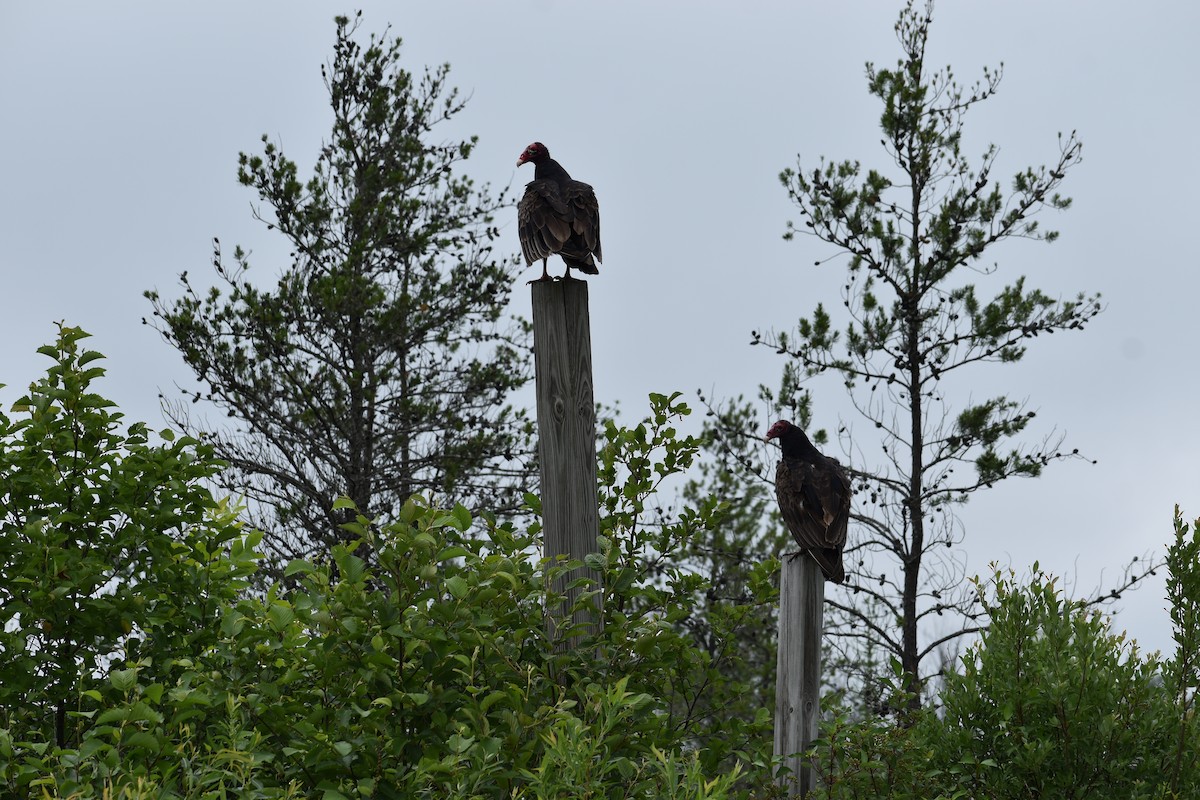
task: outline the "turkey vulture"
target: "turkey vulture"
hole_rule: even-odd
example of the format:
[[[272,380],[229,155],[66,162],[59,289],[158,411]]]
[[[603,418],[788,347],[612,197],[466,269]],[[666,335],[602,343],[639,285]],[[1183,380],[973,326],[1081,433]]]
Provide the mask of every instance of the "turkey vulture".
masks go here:
[[[776,468],[776,494],[782,516],[797,543],[817,561],[826,580],[838,583],[845,581],[842,551],[846,543],[852,485],[839,462],[820,454],[802,430],[787,421],[779,421],[772,426],[766,436],[767,440],[779,438],[783,455]]]
[[[524,150],[517,163],[518,167],[527,162],[535,163],[534,180],[527,184],[525,193],[518,206],[518,230],[523,252],[528,264],[532,265],[539,259],[543,261],[543,275],[535,281],[551,280],[547,270],[548,257],[560,254],[568,268],[563,277],[569,279],[571,267],[588,274],[599,274],[595,263],[602,261],[598,205],[592,186],[572,179],[563,167],[550,157],[548,149],[541,142],[535,142]]]

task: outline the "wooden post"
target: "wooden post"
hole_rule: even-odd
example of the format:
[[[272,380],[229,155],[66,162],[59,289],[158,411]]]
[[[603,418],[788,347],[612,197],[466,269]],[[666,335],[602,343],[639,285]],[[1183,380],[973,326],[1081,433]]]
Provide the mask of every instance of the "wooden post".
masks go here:
[[[532,302],[544,550],[547,560],[564,554],[567,558],[582,560],[587,554],[596,552],[599,532],[595,439],[596,433],[587,282],[575,279],[533,283]],[[590,577],[598,589],[600,577],[596,571],[585,568],[573,571],[558,579],[551,589],[567,596],[562,607],[547,609],[547,627],[554,639],[559,624],[582,590],[564,588],[579,577]],[[596,624],[600,620],[598,613],[577,612],[570,622]]]
[[[816,738],[819,713],[821,646],[823,620],[824,578],[817,562],[802,552],[792,552],[782,556],[780,584],[780,605],[775,718],[774,754],[785,757],[784,764],[790,771],[780,775],[779,784],[788,788],[790,798],[804,798],[815,786],[815,774],[810,764],[798,755],[808,749]]]

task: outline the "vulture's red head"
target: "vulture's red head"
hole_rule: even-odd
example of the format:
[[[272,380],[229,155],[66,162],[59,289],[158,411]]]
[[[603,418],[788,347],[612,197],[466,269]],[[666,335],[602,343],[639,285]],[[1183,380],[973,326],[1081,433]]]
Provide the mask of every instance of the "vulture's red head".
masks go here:
[[[527,162],[538,163],[543,160],[549,158],[549,152],[545,145],[539,142],[534,142],[525,149],[520,156],[517,163],[518,167]]]
[[[765,436],[766,441],[783,436],[794,427],[790,422],[782,420],[773,424]]]

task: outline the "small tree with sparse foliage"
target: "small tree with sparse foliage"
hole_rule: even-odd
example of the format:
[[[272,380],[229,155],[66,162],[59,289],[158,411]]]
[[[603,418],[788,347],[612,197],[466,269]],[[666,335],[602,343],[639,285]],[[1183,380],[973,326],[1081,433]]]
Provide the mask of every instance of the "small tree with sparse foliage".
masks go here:
[[[979,365],[1017,364],[1036,337],[1081,329],[1102,310],[1098,294],[1059,300],[1027,286],[1023,275],[989,291],[975,284],[999,269],[987,260],[994,247],[1012,239],[1052,242],[1058,233],[1040,227],[1039,214],[1068,209],[1071,200],[1058,192],[1070,169],[1080,161],[1081,144],[1074,134],[1059,137],[1058,153],[1050,166],[1017,171],[1006,192],[993,177],[999,150],[991,145],[976,162],[962,152],[964,120],[970,109],[994,96],[1002,71],[985,69],[982,82],[964,89],[948,69],[932,70],[925,59],[933,3],[918,9],[909,1],[895,28],[904,56],[893,69],[867,65],[868,89],[881,103],[882,146],[893,166],[885,170],[865,169],[855,160],[785,170],[780,178],[803,219],[785,238],[804,233],[833,246],[848,264],[840,318],[819,301],[793,332],[753,333],[753,344],[768,346],[787,359],[778,390],[761,389],[762,403],[778,416],[812,427],[810,385],[830,380],[848,393],[856,417],[840,419],[834,430],[856,489],[846,558],[848,585],[827,595],[826,633],[852,652],[856,642],[902,664],[910,705],[919,704],[924,681],[950,663],[959,638],[982,630],[987,618],[965,579],[965,567],[957,549],[964,533],[954,511],[974,493],[1014,477],[1036,477],[1052,462],[1081,457],[1052,431],[1032,445],[1021,440],[1036,416],[1022,401],[1003,395],[963,403],[955,400],[954,380]],[[771,481],[776,452],[761,446],[767,424],[750,404],[734,402],[722,405],[711,429],[751,480]],[[1127,573],[1118,592],[1145,574]],[[824,430],[814,430],[817,443],[830,441]]]

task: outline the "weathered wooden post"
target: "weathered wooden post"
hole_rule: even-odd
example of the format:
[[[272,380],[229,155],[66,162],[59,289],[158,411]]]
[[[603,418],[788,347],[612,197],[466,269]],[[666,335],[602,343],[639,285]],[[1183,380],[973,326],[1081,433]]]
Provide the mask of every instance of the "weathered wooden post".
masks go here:
[[[816,738],[819,715],[821,644],[823,621],[824,577],[818,562],[801,551],[783,554],[781,568],[778,655],[777,663],[774,754],[785,757],[784,765],[789,771],[780,775],[780,785],[788,787],[791,798],[803,798],[815,785],[815,773],[808,761],[799,755],[808,749]]]
[[[534,282],[532,293],[535,369],[544,547],[544,556],[549,560],[561,555],[579,560],[596,551],[599,532],[595,439],[596,431],[587,282],[572,280]],[[600,575],[593,570],[581,567],[557,579],[551,589],[566,596],[560,608],[547,608],[547,626],[552,638],[582,590],[564,588],[582,575],[592,579],[599,588]],[[580,609],[568,623],[599,624],[600,616]]]

